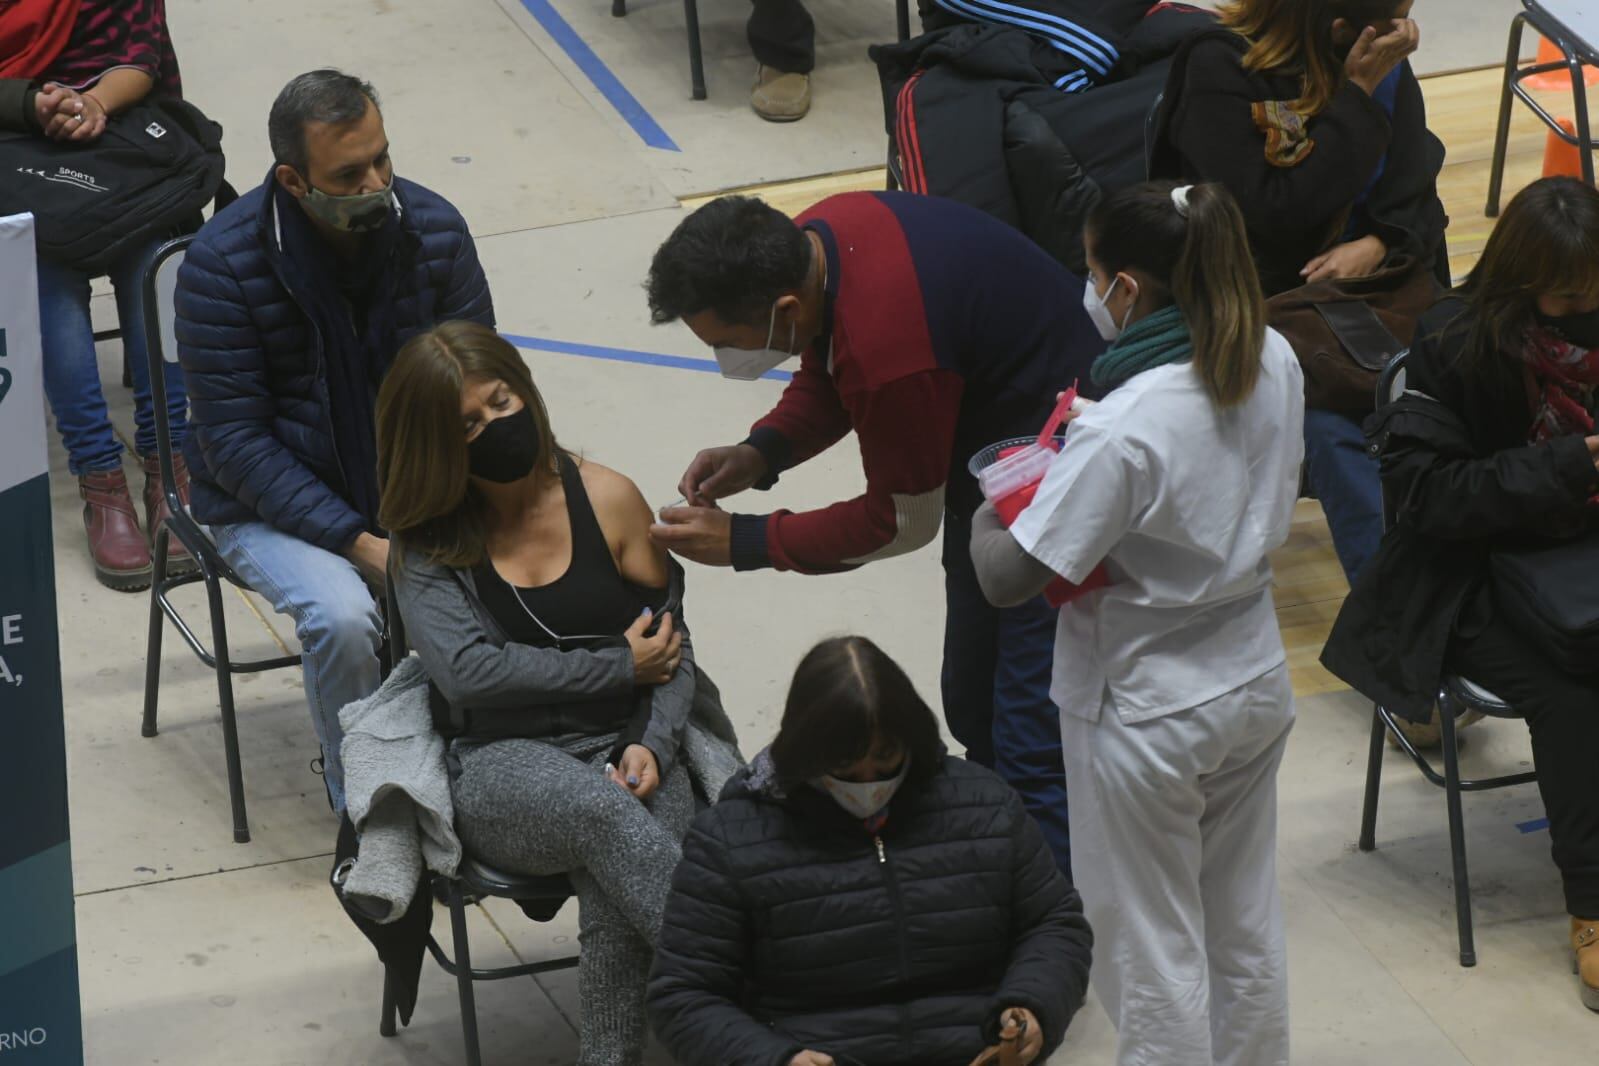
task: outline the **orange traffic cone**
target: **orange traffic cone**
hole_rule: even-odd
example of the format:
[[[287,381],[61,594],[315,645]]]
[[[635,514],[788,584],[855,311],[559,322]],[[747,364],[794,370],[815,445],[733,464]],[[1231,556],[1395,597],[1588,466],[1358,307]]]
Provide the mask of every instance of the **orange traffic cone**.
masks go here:
[[[1557,70],[1548,73],[1531,76],[1523,81],[1523,85],[1530,89],[1538,91],[1552,91],[1571,90],[1571,79],[1567,70]],[[1554,62],[1564,62],[1565,57],[1553,42],[1545,38],[1540,38],[1540,44],[1537,55],[1536,65]],[[1593,86],[1599,83],[1599,68],[1585,66],[1584,72],[1586,85]]]
[[[1560,176],[1579,178],[1583,177],[1581,154],[1578,146],[1566,142],[1552,131],[1547,135],[1543,169],[1543,178]],[[1558,123],[1567,134],[1575,136],[1574,122],[1568,118],[1561,118]]]

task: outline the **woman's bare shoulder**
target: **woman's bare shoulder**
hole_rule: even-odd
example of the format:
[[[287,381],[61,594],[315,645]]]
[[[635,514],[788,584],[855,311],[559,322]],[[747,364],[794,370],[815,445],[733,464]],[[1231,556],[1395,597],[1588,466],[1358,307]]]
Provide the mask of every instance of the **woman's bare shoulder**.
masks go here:
[[[641,514],[648,518],[649,508],[636,484],[626,475],[592,460],[577,458],[581,479],[597,515],[602,519],[611,518],[624,523],[638,518]]]

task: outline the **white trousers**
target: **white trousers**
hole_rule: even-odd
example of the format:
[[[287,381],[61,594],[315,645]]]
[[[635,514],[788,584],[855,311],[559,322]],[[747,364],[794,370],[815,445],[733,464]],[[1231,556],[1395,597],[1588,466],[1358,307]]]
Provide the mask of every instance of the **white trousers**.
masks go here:
[[[1285,665],[1201,706],[1142,723],[1122,724],[1107,693],[1097,721],[1062,716],[1074,877],[1095,935],[1092,984],[1119,1033],[1118,1066],[1281,1066],[1289,1061],[1286,953],[1276,871],[1276,777],[1294,717],[1291,683]]]

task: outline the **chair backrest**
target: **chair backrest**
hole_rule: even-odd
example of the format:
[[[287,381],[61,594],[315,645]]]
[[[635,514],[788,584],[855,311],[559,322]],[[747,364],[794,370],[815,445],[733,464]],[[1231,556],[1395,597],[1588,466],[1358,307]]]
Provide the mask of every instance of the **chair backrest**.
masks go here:
[[[1406,364],[1410,349],[1405,349],[1396,354],[1379,374],[1376,399],[1376,406],[1380,408],[1394,402],[1402,396],[1406,387]]]
[[[1404,349],[1394,356],[1380,373],[1376,393],[1376,407],[1380,409],[1397,400],[1403,395],[1406,387],[1406,365],[1410,349]],[[1386,487],[1382,491],[1382,508],[1383,526],[1386,531],[1392,524],[1392,511]]]
[[[157,250],[142,279],[141,297],[144,311],[148,364],[158,452],[169,510],[174,516],[187,514],[178,498],[167,404],[167,376],[169,364],[177,373],[177,346],[175,336],[175,298],[178,270],[194,237],[190,235],[169,241]]]
[[[1590,0],[1523,0],[1523,6],[1533,18],[1534,27],[1541,33],[1553,31],[1552,36],[1564,39],[1560,42],[1585,59],[1599,57],[1599,5]]]
[[[384,598],[384,611],[387,634],[386,639],[386,668],[391,670],[406,658],[409,653],[403,617],[400,611],[394,586],[394,576],[391,569],[385,589]]]
[[[1145,159],[1145,173],[1146,179],[1153,177],[1153,161],[1156,146],[1155,142],[1158,132],[1160,115],[1164,100],[1164,90],[1155,97],[1146,117],[1144,135]]]

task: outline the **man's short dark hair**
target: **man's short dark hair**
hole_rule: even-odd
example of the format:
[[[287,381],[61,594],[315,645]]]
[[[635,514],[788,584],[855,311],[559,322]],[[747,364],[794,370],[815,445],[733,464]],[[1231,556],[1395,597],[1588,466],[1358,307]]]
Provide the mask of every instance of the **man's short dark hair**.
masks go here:
[[[378,95],[368,82],[334,69],[321,69],[298,75],[281,90],[272,107],[269,118],[269,141],[276,163],[289,165],[302,175],[307,174],[308,162],[306,127],[311,122],[339,124],[357,121],[365,116],[368,104],[379,107]]]
[[[759,200],[743,196],[725,196],[703,206],[687,217],[657,251],[651,265],[646,289],[653,322],[660,324],[709,310],[729,324],[765,324],[771,305],[782,295],[803,285],[811,264],[811,243],[789,217]]]

